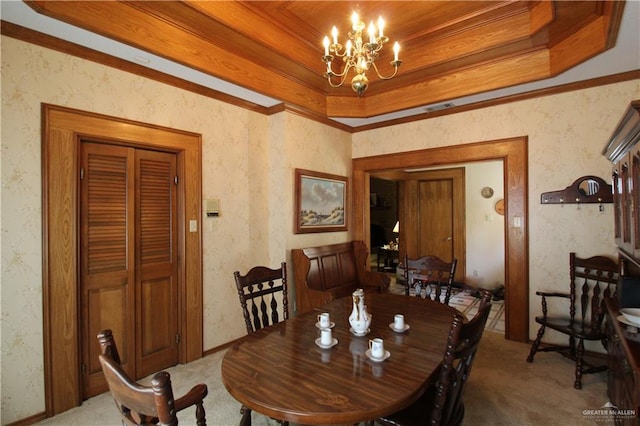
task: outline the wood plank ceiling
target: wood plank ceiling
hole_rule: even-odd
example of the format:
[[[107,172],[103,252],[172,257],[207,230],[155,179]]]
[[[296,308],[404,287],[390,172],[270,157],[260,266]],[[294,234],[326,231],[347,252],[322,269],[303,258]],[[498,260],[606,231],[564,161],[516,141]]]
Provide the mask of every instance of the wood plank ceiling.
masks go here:
[[[615,1],[319,1],[59,1],[34,0],[26,2],[36,11],[182,64],[281,101],[290,107],[318,117],[348,117],[363,118],[446,101],[455,98],[553,77],[614,46],[625,2]],[[364,22],[376,21],[380,15],[386,20],[385,33],[391,40],[376,62],[384,75],[390,73],[391,45],[397,40],[401,45],[400,58],[403,63],[395,79],[382,81],[369,71],[370,86],[363,97],[357,97],[348,84],[339,88],[331,88],[323,76],[324,71],[322,39],[336,24],[341,34],[338,38],[344,43],[351,13],[357,10]]]

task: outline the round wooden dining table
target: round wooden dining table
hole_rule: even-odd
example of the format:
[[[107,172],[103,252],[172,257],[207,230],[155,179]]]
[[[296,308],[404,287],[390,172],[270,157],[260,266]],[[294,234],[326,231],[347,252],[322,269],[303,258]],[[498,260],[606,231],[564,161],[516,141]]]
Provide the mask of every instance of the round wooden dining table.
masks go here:
[[[316,309],[266,328],[261,329],[239,340],[226,352],[221,365],[222,380],[228,392],[245,407],[275,419],[308,425],[329,424],[352,424],[375,419],[395,412],[411,404],[421,396],[429,382],[437,379],[436,372],[443,358],[448,333],[456,310],[451,307],[431,300],[392,294],[366,294],[365,303],[372,316],[370,331],[364,336],[357,336],[351,333],[348,319],[353,307],[352,297],[338,299]],[[334,325],[332,335],[339,342],[329,349],[322,349],[314,343],[321,334],[316,326],[317,316],[322,312],[329,312]],[[383,339],[384,347],[391,354],[385,361],[372,361],[367,355],[369,340],[377,337]],[[390,329],[395,314],[403,314],[409,328],[402,334]],[[240,420],[241,425],[250,424],[250,415]]]

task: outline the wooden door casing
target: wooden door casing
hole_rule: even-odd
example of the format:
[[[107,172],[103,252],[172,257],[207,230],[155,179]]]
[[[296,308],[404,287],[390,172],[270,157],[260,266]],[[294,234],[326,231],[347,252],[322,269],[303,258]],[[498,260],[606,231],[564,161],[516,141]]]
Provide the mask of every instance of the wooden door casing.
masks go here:
[[[202,138],[199,134],[54,105],[42,104],[42,124],[43,252],[43,302],[45,413],[47,417],[60,413],[81,404],[82,398],[80,323],[79,258],[79,170],[80,137],[90,135],[93,139],[108,140],[117,145],[158,150],[175,153],[177,158],[177,173],[180,178],[178,189],[178,271],[180,277],[179,320],[180,335],[179,356],[181,364],[202,358],[203,350],[202,236],[200,225],[194,233],[189,231],[189,220],[200,221],[202,209]]]
[[[528,215],[528,141],[527,137],[516,137],[505,139],[455,145],[352,159],[352,227],[351,238],[370,241],[370,221],[369,217],[370,197],[369,178],[374,172],[377,177],[381,172],[392,173],[409,169],[459,164],[476,161],[502,160],[504,166],[505,216],[505,335],[507,339],[525,342],[529,340],[529,286]]]

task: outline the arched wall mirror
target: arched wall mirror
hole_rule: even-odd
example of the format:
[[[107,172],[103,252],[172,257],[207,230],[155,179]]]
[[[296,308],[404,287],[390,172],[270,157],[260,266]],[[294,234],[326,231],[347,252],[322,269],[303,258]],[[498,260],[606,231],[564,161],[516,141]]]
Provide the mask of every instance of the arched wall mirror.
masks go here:
[[[608,184],[602,179],[596,176],[584,176],[579,178],[571,185],[562,190],[546,192],[541,195],[541,204],[571,204],[594,203],[600,204],[613,202],[612,186]]]
[[[591,196],[597,194],[599,190],[599,184],[596,180],[592,179],[583,179],[579,184],[578,189],[581,194],[587,196]]]

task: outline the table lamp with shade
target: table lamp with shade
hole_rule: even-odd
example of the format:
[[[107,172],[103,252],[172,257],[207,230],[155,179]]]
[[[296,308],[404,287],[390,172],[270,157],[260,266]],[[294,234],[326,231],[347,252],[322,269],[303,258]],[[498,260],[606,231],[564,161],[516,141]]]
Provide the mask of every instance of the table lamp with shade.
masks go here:
[[[394,244],[395,244],[395,249],[398,249],[399,245],[399,221],[397,221],[392,231],[396,236]]]

